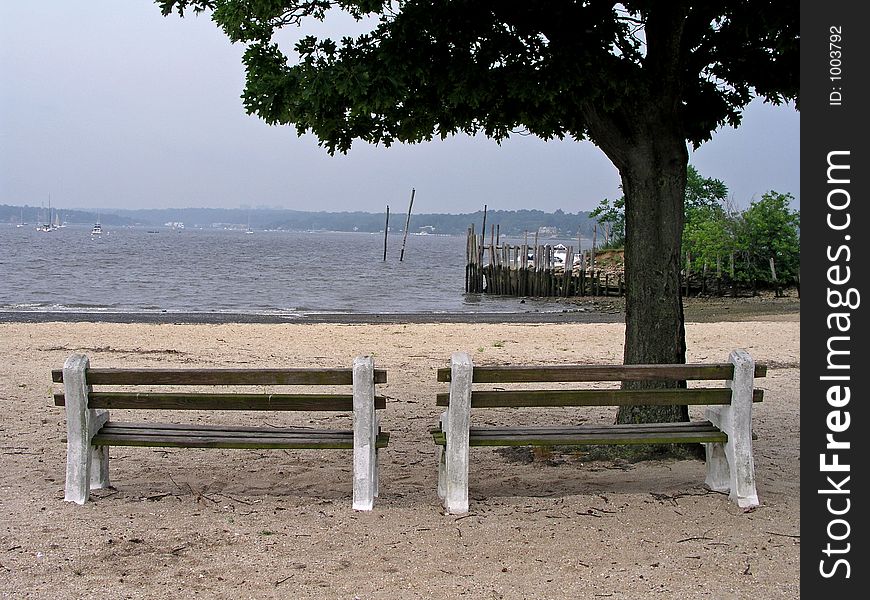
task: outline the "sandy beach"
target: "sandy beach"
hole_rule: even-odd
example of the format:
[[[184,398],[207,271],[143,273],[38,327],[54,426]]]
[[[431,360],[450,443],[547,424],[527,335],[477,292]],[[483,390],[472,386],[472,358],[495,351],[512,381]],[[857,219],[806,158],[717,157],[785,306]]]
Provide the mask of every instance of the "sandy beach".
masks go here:
[[[582,453],[528,455],[472,448],[469,515],[460,517],[445,515],[435,491],[437,476],[436,450],[428,431],[437,421],[435,372],[457,349],[470,352],[476,364],[621,363],[624,326],[620,323],[428,323],[424,322],[264,324],[93,323],[89,322],[0,323],[0,347],[5,363],[0,375],[2,478],[0,489],[0,597],[5,598],[426,598],[720,598],[789,599],[799,597],[799,374],[799,312],[687,324],[689,362],[722,362],[732,348],[743,348],[768,367],[764,402],[754,408],[755,458],[761,506],[745,513],[723,495],[705,489],[702,461],[589,462]],[[238,367],[349,366],[355,355],[372,354],[376,367],[388,370],[388,383],[377,388],[389,400],[381,424],[393,437],[381,454],[381,493],[371,513],[351,511],[350,452],[111,448],[112,489],[96,491],[84,507],[64,502],[65,424],[63,409],[53,406],[50,372],[74,352],[87,353],[93,367]],[[263,414],[267,424],[327,423],[346,415],[299,415]],[[187,415],[165,413],[161,418],[186,420]]]

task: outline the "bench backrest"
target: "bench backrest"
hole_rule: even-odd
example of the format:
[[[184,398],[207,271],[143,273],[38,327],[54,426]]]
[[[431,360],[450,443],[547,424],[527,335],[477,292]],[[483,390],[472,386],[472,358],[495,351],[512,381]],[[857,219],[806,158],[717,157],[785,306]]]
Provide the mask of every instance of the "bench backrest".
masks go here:
[[[720,387],[652,387],[667,382],[676,384],[686,381],[725,381],[733,379],[734,363],[716,363],[712,364],[581,365],[537,366],[495,366],[473,367],[471,383],[506,384],[560,382],[588,383],[597,382],[652,382],[649,388],[639,385],[630,389],[523,389],[471,390],[471,408],[510,407],[548,407],[658,405],[729,405],[732,397],[731,389]],[[452,368],[440,368],[437,373],[438,382],[452,382]],[[450,393],[438,393],[436,402],[437,406],[450,406]],[[755,364],[754,377],[765,377],[767,370],[766,365]],[[760,402],[763,398],[763,389],[753,389],[753,402]]]
[[[211,391],[207,392],[168,391],[167,388],[218,386],[229,389],[240,386],[334,386],[353,385],[353,368],[231,369],[188,369],[86,368],[85,381],[88,388],[88,409],[140,409],[286,411],[353,411],[353,393],[292,393]],[[374,369],[374,383],[386,383],[386,370]],[[63,369],[54,369],[51,380],[55,383],[64,383]],[[385,396],[374,395],[374,409],[384,409],[386,404]],[[66,402],[65,393],[54,393],[55,406],[64,406]],[[140,386],[147,386],[149,391],[129,391]]]

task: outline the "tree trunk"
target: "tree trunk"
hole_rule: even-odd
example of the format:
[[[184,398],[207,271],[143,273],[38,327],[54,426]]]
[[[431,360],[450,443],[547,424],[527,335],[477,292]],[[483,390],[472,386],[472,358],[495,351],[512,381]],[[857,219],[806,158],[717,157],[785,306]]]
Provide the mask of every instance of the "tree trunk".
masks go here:
[[[619,170],[625,199],[625,274],[626,294],[624,363],[629,364],[684,364],[686,350],[683,308],[680,286],[681,250],[688,157],[687,147],[673,118],[674,113],[650,100],[618,115],[603,115],[593,110],[589,111],[595,140]],[[617,418],[618,423],[658,422],[688,420],[688,407],[635,406],[620,408]],[[660,382],[625,383],[623,387],[658,387]]]
[[[688,156],[685,143],[671,132],[654,132],[648,144],[637,146],[628,153],[626,163],[620,169],[626,204],[626,233],[625,252],[626,274],[626,328],[624,358],[625,364],[662,363],[684,363],[686,351],[683,307],[680,289],[681,243],[684,218],[684,202]],[[689,419],[687,407],[651,406],[621,407],[617,419],[621,423],[657,422]]]

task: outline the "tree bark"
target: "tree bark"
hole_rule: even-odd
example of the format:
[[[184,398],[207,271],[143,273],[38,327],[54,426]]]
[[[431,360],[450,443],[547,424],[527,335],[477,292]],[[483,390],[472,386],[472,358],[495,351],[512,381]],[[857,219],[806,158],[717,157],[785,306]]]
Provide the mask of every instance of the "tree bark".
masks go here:
[[[649,104],[618,119],[596,115],[595,140],[615,164],[620,173],[625,201],[625,286],[626,294],[624,363],[629,364],[677,364],[685,362],[686,349],[683,305],[680,290],[681,249],[688,152],[685,140],[680,137],[678,127],[668,127],[661,114],[653,116],[654,106]],[[618,423],[658,422],[688,420],[688,409],[684,406],[635,406],[620,408],[617,418]],[[661,383],[637,382],[623,387],[660,387]],[[631,123],[632,135],[628,141],[624,137],[626,129],[617,123]]]
[[[626,163],[620,169],[626,204],[626,236],[625,251],[626,273],[626,326],[624,360],[625,364],[662,363],[684,363],[686,354],[685,331],[682,299],[680,291],[680,258],[684,213],[684,201],[688,156],[685,141],[661,130],[648,144],[640,144],[628,153]],[[617,418],[619,423],[631,423],[688,420],[688,409],[684,406],[635,406],[621,408]]]

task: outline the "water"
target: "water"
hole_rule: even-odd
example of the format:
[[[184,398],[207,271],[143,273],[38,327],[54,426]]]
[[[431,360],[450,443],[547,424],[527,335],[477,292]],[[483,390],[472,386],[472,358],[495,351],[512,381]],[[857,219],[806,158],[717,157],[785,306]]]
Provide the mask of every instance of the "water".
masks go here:
[[[465,294],[465,236],[409,235],[403,261],[399,261],[402,235],[389,235],[387,261],[383,261],[383,234],[341,233],[242,232],[205,229],[170,230],[164,227],[156,234],[144,228],[104,228],[103,236],[91,237],[90,227],[72,226],[46,233],[36,231],[34,226],[0,226],[0,312],[153,313],[169,312],[271,315],[288,316],[323,313],[373,314],[380,313],[475,313],[556,312],[564,309],[559,303]]]

